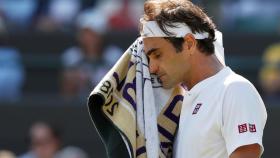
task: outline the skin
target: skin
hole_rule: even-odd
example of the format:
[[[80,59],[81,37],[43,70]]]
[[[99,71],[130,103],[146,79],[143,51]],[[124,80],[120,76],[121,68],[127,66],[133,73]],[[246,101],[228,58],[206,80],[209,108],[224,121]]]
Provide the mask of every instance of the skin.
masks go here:
[[[181,52],[177,52],[173,45],[165,39],[160,37],[154,37],[144,38],[144,49],[145,53],[149,59],[149,67],[150,73],[155,74],[161,79],[163,87],[167,89],[171,88],[181,83],[185,84],[189,89],[193,88],[196,84],[203,80],[212,76],[219,72],[223,67],[223,66],[219,61],[214,54],[212,55],[207,55],[201,52],[197,47],[197,42],[192,34],[187,34],[184,38],[183,49]],[[252,144],[239,147],[230,155],[230,158],[259,158],[261,151],[259,144]]]
[[[188,67],[188,66],[187,62],[183,62],[186,57],[186,54],[182,53],[175,53],[175,48],[168,42],[165,39],[161,38],[148,38],[144,40],[145,49],[145,52],[149,52],[147,53],[149,60],[149,66],[150,72],[157,75],[161,80],[164,88],[171,88],[175,85],[179,84],[183,79],[184,78],[184,74],[179,71],[182,67]]]
[[[242,146],[236,149],[230,156],[230,158],[260,158],[261,154],[261,149],[260,145],[256,144],[250,144],[252,145],[248,145]]]
[[[101,47],[100,47],[102,44],[102,40],[100,35],[92,30],[88,28],[84,28],[80,30],[78,35],[78,39],[81,49],[83,49],[83,52],[87,58],[92,59],[96,58],[100,56],[100,51]]]
[[[178,84],[183,83],[190,89],[196,84],[201,81],[207,78],[212,76],[221,70],[223,66],[218,60],[215,55],[206,55],[200,52],[197,48],[197,43],[192,34],[187,34],[184,38],[183,50],[177,54],[173,45],[163,38],[157,37],[144,38],[144,50],[149,59],[149,63],[150,73],[156,74],[162,81],[164,88],[171,88]]]
[[[59,150],[60,146],[60,142],[53,135],[50,128],[47,125],[38,123],[40,124],[38,124],[34,125],[31,130],[31,140],[32,142],[31,146],[32,150],[37,157],[40,158],[53,158],[57,151]]]

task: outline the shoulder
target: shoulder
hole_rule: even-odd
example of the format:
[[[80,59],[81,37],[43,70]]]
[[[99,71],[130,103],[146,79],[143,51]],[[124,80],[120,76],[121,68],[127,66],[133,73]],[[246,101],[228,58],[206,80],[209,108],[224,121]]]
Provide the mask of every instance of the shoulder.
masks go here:
[[[21,155],[18,156],[18,158],[35,158],[34,154],[32,152],[29,152],[25,153]]]
[[[257,111],[261,112],[266,113],[264,102],[258,92],[254,86],[250,81],[243,77],[237,74],[232,71],[232,72],[225,80],[224,84],[226,87],[224,95],[223,105],[223,109],[227,111],[232,111],[232,110],[252,112],[253,111]]]
[[[104,51],[103,58],[104,62],[108,63],[111,66],[113,66],[116,62],[121,56],[123,53],[122,49],[117,46],[113,45],[110,45],[106,47]]]
[[[247,79],[240,75],[235,73],[236,72],[231,71],[229,75],[225,78],[224,83],[225,88],[226,86],[226,94],[236,94],[234,95],[239,96],[251,94],[257,94],[258,96],[258,93],[256,89],[252,83]]]
[[[70,47],[66,49],[65,50],[62,54],[62,59],[63,57],[74,56],[82,56],[83,53],[82,53],[80,48],[76,46],[72,46],[74,47]]]
[[[65,67],[69,67],[74,65],[78,63],[84,58],[80,48],[78,47],[71,47],[67,49],[66,49],[63,53],[61,57],[62,63],[63,66]]]

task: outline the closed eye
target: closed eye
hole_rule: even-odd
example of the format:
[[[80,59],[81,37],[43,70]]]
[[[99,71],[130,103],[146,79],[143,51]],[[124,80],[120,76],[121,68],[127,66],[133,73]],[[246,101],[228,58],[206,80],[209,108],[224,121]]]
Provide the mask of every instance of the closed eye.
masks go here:
[[[158,59],[162,56],[159,54],[160,55],[155,55],[155,58]]]
[[[146,52],[146,53],[148,61],[149,64],[150,62],[150,60],[153,59],[159,59],[161,56],[161,51],[160,53],[159,48],[153,48],[149,50]]]
[[[159,59],[161,57],[161,53],[159,52],[155,52],[153,55],[153,56],[155,59]]]

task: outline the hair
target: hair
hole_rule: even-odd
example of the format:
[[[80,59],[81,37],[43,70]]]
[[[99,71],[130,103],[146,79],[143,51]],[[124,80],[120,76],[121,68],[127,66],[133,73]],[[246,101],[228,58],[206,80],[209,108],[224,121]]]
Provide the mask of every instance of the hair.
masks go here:
[[[34,122],[31,126],[29,130],[28,137],[27,135],[26,142],[29,144],[31,144],[33,135],[32,136],[32,131],[37,128],[44,128],[50,130],[50,133],[52,136],[53,137],[60,142],[62,141],[61,132],[57,125],[55,124],[54,124],[47,122],[41,121],[38,121]]]
[[[197,45],[199,50],[204,53],[209,55],[214,53],[214,46],[213,42],[215,41],[215,30],[216,26],[209,17],[205,14],[201,8],[195,5],[191,2],[187,0],[147,0],[144,5],[144,12],[143,19],[147,21],[156,21],[159,26],[164,33],[171,36],[173,34],[167,30],[164,26],[175,27],[173,23],[184,23],[189,26],[193,33],[199,32],[197,33],[207,32],[209,35],[209,37],[205,39],[197,39]],[[175,48],[177,52],[182,52],[182,45],[184,42],[184,38],[168,37],[163,38],[168,40]],[[140,25],[140,30],[142,27]]]

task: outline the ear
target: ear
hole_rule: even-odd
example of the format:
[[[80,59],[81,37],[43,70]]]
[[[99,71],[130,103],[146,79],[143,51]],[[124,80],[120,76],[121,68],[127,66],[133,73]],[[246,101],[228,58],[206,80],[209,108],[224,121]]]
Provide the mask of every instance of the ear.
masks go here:
[[[196,47],[197,42],[195,38],[192,34],[189,33],[185,35],[184,38],[184,42],[185,40],[184,45],[184,49],[185,49],[191,53],[191,55],[194,51]]]

